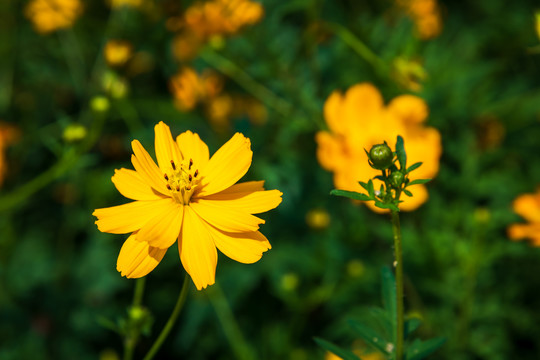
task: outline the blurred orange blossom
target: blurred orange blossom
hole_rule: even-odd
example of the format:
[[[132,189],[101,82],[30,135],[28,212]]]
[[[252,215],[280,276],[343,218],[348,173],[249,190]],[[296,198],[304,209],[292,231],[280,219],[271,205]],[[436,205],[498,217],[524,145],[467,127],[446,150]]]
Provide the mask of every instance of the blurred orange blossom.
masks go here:
[[[372,84],[362,83],[350,87],[345,94],[335,90],[324,103],[324,116],[330,131],[319,131],[316,135],[318,160],[323,168],[334,173],[334,184],[337,189],[364,192],[358,181],[366,181],[381,173],[369,166],[364,149],[369,150],[374,145],[386,142],[393,146],[399,134],[404,138],[408,161],[409,166],[418,161],[424,164],[413,173],[413,179],[433,178],[438,172],[440,155],[442,150],[439,132],[435,128],[423,126],[428,116],[428,107],[421,98],[411,95],[402,95],[395,98],[385,107],[380,93]],[[402,196],[401,209],[407,211],[416,209],[427,200],[428,194],[425,185],[415,185],[409,189],[413,193],[413,197]],[[368,201],[367,205],[376,212],[384,212]],[[379,189],[380,181],[374,180],[375,189]]]

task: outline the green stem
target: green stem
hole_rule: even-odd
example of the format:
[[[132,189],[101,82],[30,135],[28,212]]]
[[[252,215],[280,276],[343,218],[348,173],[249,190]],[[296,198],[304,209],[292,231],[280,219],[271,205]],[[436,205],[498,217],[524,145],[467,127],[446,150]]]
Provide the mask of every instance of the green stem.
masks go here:
[[[337,35],[337,36],[362,58],[376,69],[380,73],[385,74],[386,66],[382,59],[380,58],[370,49],[357,37],[350,31],[345,27],[337,23],[326,23],[327,28]]]
[[[124,340],[124,360],[131,360],[133,357],[134,350],[138,340],[139,334],[139,329],[128,332]],[[140,307],[142,304],[142,300],[144,292],[146,278],[143,277],[136,280],[133,302],[132,303],[132,307]]]
[[[403,289],[403,271],[402,248],[402,240],[400,227],[399,212],[391,210],[391,215],[394,240],[395,260],[396,293],[397,313],[397,322],[395,338],[396,345],[395,350],[395,356],[394,360],[403,360],[404,346],[404,312]]]
[[[166,324],[162,330],[160,334],[143,360],[149,360],[153,358],[160,348],[170,332],[176,321],[184,304],[187,297],[190,281],[189,275],[186,274],[183,286],[182,288],[175,306]]]
[[[287,117],[292,109],[292,105],[283,99],[279,97],[270,90],[259,83],[240,67],[233,62],[208,47],[199,53],[199,57],[216,69],[234,80],[242,87],[262,102],[282,115]]]
[[[209,298],[215,310],[224,332],[235,354],[235,358],[242,360],[251,360],[255,358],[251,349],[247,343],[235,319],[233,314],[220,286],[216,283],[212,287],[211,291],[209,293]]]

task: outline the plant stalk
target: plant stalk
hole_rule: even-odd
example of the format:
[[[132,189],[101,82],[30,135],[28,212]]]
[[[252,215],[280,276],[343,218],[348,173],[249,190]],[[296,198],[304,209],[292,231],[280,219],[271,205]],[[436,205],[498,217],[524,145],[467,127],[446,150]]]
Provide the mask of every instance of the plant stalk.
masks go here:
[[[151,360],[159,350],[165,340],[170,332],[176,321],[184,304],[187,297],[190,281],[189,276],[187,273],[186,275],[183,286],[175,306],[166,324],[162,330],[159,336],[154,343],[151,348],[146,355],[143,360]]]
[[[394,241],[395,259],[394,265],[395,269],[396,287],[397,320],[395,339],[395,356],[394,360],[403,360],[404,346],[404,309],[403,286],[403,271],[402,248],[402,241],[399,217],[399,212],[392,210],[391,213],[392,225]]]

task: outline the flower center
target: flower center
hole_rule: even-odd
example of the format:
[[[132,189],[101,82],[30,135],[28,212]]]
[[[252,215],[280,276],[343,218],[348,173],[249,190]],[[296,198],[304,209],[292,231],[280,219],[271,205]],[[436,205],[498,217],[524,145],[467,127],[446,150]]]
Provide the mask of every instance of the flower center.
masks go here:
[[[167,183],[167,188],[171,193],[172,197],[180,204],[187,205],[189,201],[200,181],[199,172],[193,165],[193,159],[185,160],[178,164],[171,160],[171,166],[168,171],[163,175]]]

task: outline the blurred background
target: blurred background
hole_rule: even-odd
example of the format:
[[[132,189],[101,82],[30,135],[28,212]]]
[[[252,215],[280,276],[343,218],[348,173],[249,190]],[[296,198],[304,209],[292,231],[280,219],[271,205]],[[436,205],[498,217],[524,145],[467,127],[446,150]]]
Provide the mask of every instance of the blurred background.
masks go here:
[[[254,161],[244,180],[266,180],[266,188],[283,191],[283,204],[262,216],[267,222],[261,229],[273,246],[255,265],[239,264],[220,254],[216,284],[201,292],[192,287],[182,314],[158,356],[162,359],[324,359],[327,354],[312,341],[316,335],[359,353],[372,353],[350,330],[346,319],[361,319],[369,307],[380,306],[380,268],[393,262],[390,218],[363,205],[329,195],[337,173],[328,168],[317,133],[331,134],[325,104],[334,90],[345,94],[354,84],[369,83],[381,94],[385,106],[398,96],[409,94],[424,100],[428,114],[422,125],[439,133],[440,142],[424,151],[440,151],[425,200],[401,216],[404,245],[406,315],[422,319],[418,337],[443,336],[447,341],[432,359],[540,359],[540,250],[540,196],[519,207],[519,196],[534,193],[540,184],[540,30],[537,1],[347,0],[208,0],[203,2],[178,0],[2,0],[0,10],[0,359],[121,359],[123,338],[117,331],[127,318],[135,281],[122,278],[116,270],[116,258],[126,236],[99,233],[91,215],[94,209],[126,203],[110,180],[115,168],[130,167],[131,139],[138,139],[153,155],[154,125],[164,120],[175,135],[188,129],[198,133],[213,153],[238,130],[251,139]],[[154,319],[137,346],[135,358],[143,358],[173,308],[185,274],[176,250],[172,250],[147,278],[143,302]],[[358,105],[349,117],[363,119],[363,102]],[[379,359],[375,353],[361,358]]]

